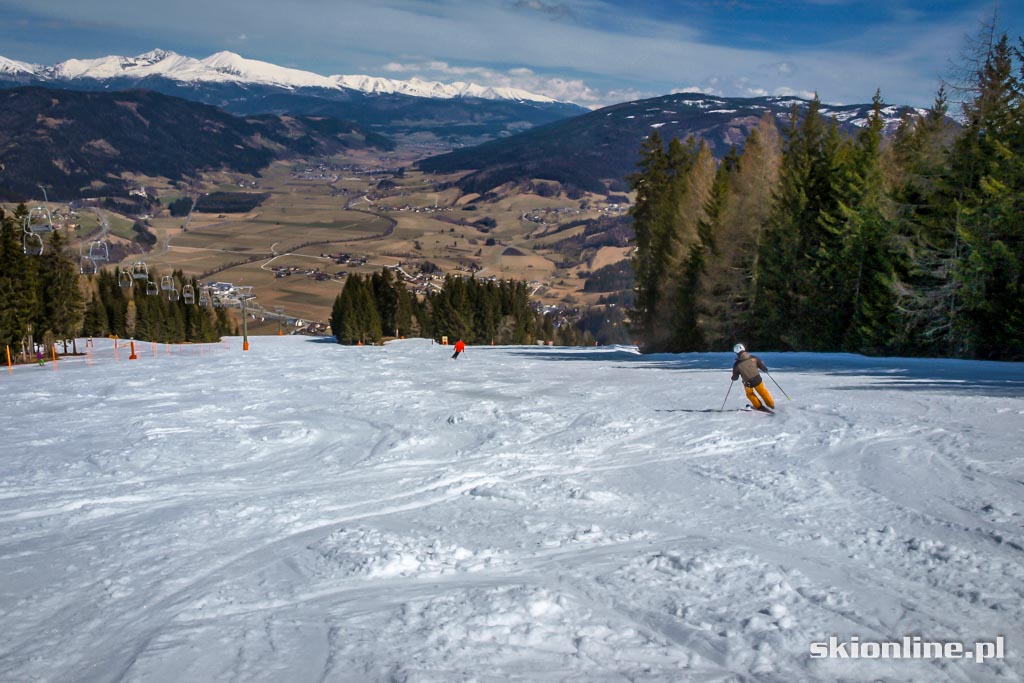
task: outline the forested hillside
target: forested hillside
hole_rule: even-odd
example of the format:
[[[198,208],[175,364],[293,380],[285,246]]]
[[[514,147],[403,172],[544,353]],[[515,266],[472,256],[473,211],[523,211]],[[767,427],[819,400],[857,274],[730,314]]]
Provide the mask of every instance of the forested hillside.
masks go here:
[[[704,143],[674,139],[667,144],[655,131],[641,148],[639,171],[629,179],[638,196],[632,212],[636,231],[636,306],[632,319],[645,351],[723,350],[740,340],[759,349],[861,352],[871,354],[952,356],[1009,360],[1024,360],[1024,60],[1020,49],[1003,36],[980,61],[972,93],[963,107],[963,128],[950,123],[945,89],[940,89],[933,107],[924,115],[905,115],[892,140],[883,142],[882,99],[876,95],[869,124],[854,136],[842,132],[836,122],[824,123],[816,100],[807,117],[794,110],[781,136],[767,116],[748,139],[742,155],[730,154],[718,165]]]
[[[537,127],[516,135],[422,160],[417,165],[426,172],[448,173],[470,170],[457,184],[465,192],[482,194],[506,183],[526,184],[536,178],[559,182],[569,192],[584,190],[599,193],[627,190],[622,178],[631,172],[637,145],[655,130],[664,138],[696,136],[705,141],[714,156],[721,159],[734,147],[739,147],[767,113],[785,117],[795,103],[802,115],[807,114],[809,102],[789,97],[760,97],[750,98],[716,97],[700,93],[679,93],[613,105],[583,115]],[[819,112],[826,117],[835,117],[844,132],[855,132],[866,122],[871,105],[829,106]],[[882,114],[893,129],[901,116],[915,111],[907,106],[888,106]]]
[[[4,164],[0,177],[0,197],[18,201],[37,196],[39,184],[48,187],[50,199],[68,199],[126,193],[134,185],[124,178],[126,173],[177,179],[205,170],[226,168],[246,173],[256,173],[276,158],[299,154],[328,154],[342,149],[372,146],[389,150],[391,141],[354,123],[324,118],[267,115],[238,117],[211,106],[147,91],[107,92],[78,92],[35,87],[24,87],[0,91],[0,159]]]

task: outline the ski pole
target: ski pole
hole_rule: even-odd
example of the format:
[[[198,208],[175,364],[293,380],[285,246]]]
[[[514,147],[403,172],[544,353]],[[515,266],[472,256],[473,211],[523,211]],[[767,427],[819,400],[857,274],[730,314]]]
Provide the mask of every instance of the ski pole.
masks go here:
[[[726,396],[724,401],[723,399],[722,409],[721,407],[720,412],[724,410],[726,402],[727,402],[728,396],[731,391],[731,389],[733,382],[730,382],[730,383]]]
[[[768,375],[787,399],[788,400],[792,400],[784,390],[774,379],[766,370],[764,374],[769,374]]]

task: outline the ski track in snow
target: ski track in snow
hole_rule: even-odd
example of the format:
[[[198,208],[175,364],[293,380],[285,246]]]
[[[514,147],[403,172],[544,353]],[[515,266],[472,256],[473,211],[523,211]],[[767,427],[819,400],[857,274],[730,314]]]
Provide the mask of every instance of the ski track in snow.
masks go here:
[[[628,349],[473,348],[453,363],[446,349],[418,339],[359,349],[299,337],[259,338],[244,355],[238,343],[143,351],[136,362],[101,339],[90,359],[61,360],[57,368],[21,367],[0,377],[7,420],[0,428],[0,681],[610,681],[1023,680],[1024,612],[1024,365],[763,353],[793,401],[768,382],[779,407],[776,416],[718,410],[727,385],[731,354],[640,357]],[[1007,658],[979,663],[960,661],[811,660],[808,645],[833,635],[884,641],[910,636],[968,642],[1006,636]],[[744,404],[734,387],[728,406]]]

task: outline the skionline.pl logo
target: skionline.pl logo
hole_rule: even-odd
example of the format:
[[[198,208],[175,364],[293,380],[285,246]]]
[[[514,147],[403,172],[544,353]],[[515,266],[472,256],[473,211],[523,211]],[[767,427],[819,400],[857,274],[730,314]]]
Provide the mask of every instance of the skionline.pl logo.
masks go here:
[[[973,649],[969,649],[961,642],[927,641],[918,636],[906,636],[898,641],[875,641],[863,640],[856,636],[852,636],[849,641],[840,641],[838,637],[832,636],[827,641],[811,642],[810,647],[810,657],[816,659],[824,658],[835,659],[973,659],[975,663],[981,663],[988,659],[1003,659],[1005,651],[1004,636],[998,636],[992,641],[977,641],[973,643]]]

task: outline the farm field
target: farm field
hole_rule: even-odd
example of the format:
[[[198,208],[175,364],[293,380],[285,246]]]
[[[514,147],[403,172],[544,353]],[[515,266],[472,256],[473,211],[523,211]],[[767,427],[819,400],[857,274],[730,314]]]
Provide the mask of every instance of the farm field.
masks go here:
[[[421,174],[401,159],[360,157],[309,162],[277,162],[257,177],[215,172],[190,185],[143,177],[138,182],[161,200],[156,212],[143,218],[155,243],[144,255],[133,242],[135,218],[104,208],[108,228],[103,238],[119,246],[117,268],[130,268],[137,260],[145,261],[153,279],[176,270],[204,282],[223,282],[252,287],[259,303],[267,309],[283,308],[286,316],[325,323],[348,272],[370,273],[395,264],[414,275],[426,263],[438,267],[436,272],[528,281],[537,302],[564,307],[595,303],[600,295],[582,292],[587,272],[628,256],[629,249],[605,247],[568,255],[559,250],[566,239],[582,235],[583,221],[624,212],[622,208],[611,209],[604,197],[588,195],[581,199],[569,199],[563,194],[543,197],[510,187],[485,198],[463,193],[453,184],[459,175]],[[202,198],[212,192],[257,193],[266,198],[250,210],[235,212],[204,211]],[[78,229],[74,232],[70,249],[76,250],[102,233],[98,211],[85,207],[77,212]],[[198,199],[198,208],[188,216],[171,216],[166,206],[183,197]],[[279,276],[275,269],[288,269],[288,276]],[[61,205],[51,201],[50,208],[56,212]]]

